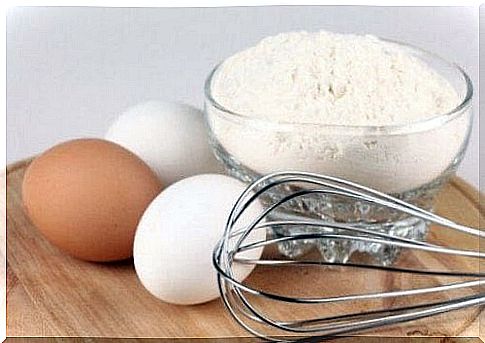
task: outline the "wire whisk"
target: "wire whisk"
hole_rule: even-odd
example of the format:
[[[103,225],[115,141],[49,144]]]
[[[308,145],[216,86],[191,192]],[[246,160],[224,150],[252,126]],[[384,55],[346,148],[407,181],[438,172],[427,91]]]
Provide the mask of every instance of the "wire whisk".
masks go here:
[[[270,247],[284,242],[329,239],[375,243],[412,251],[475,259],[479,262],[485,255],[479,251],[462,249],[395,236],[385,232],[373,230],[364,224],[334,222],[321,219],[299,217],[286,220],[273,220],[271,214],[295,199],[318,195],[335,195],[355,201],[359,201],[386,207],[407,215],[438,225],[440,229],[448,229],[479,238],[485,237],[485,233],[477,229],[462,225],[385,194],[345,180],[311,173],[297,172],[280,172],[264,176],[249,185],[236,202],[228,218],[224,233],[213,252],[213,264],[217,271],[219,289],[226,308],[238,323],[252,334],[273,341],[295,341],[310,337],[314,340],[318,340],[394,324],[407,322],[451,311],[485,304],[485,293],[480,290],[485,274],[478,271],[450,270],[435,270],[422,267],[414,268],[351,263],[326,262],[319,258],[314,259],[270,258],[250,259],[241,255],[248,251]],[[336,272],[345,273],[348,269],[359,270],[368,273],[375,271],[379,272],[407,274],[413,277],[439,277],[440,284],[380,291],[370,290],[335,296],[303,296],[279,293],[273,290],[261,289],[245,281],[238,280],[234,269],[240,264],[265,266],[263,268],[278,268],[278,272],[284,273],[286,267],[301,268],[321,268],[320,273]],[[382,308],[373,310],[359,311],[336,315],[326,315],[314,310],[307,311],[310,317],[289,319],[279,318],[272,313],[272,306],[330,306],[336,304],[348,304],[351,310],[355,302],[368,301],[382,301],[404,297],[418,298],[422,295],[437,295],[456,290],[466,290],[468,294],[437,300]],[[241,225],[240,220],[253,202],[257,202],[276,187],[298,185],[292,192],[266,206],[263,212],[250,220],[248,224]],[[253,230],[265,230],[275,226],[291,228],[301,226],[314,228],[308,231],[276,237],[269,236],[263,241],[253,241],[249,238]],[[460,281],[450,281],[451,277]]]

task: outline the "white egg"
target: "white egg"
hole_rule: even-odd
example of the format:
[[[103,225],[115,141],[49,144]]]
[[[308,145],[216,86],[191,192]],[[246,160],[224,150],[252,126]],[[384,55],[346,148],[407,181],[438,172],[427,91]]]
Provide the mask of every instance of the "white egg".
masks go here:
[[[188,178],[171,185],[155,198],[141,218],[135,235],[133,256],[136,272],[141,282],[148,291],[163,301],[176,304],[196,304],[206,302],[218,297],[217,275],[212,263],[212,252],[223,233],[227,219],[234,204],[246,186],[241,182],[228,176],[213,174],[205,174]],[[254,202],[240,220],[240,227],[248,224],[263,211],[261,204]],[[255,266],[238,264],[235,268],[235,274],[238,280],[243,280],[250,274]],[[264,240],[266,236],[264,228],[252,232],[247,239],[246,243]],[[262,247],[242,253],[245,258],[260,259]]]
[[[158,176],[165,186],[186,177],[203,173],[216,173],[221,171],[221,167],[213,155],[208,142],[208,136],[204,121],[203,112],[189,105],[168,102],[150,101],[132,107],[125,111],[111,126],[105,135],[105,139],[116,143],[128,149],[145,161]]]

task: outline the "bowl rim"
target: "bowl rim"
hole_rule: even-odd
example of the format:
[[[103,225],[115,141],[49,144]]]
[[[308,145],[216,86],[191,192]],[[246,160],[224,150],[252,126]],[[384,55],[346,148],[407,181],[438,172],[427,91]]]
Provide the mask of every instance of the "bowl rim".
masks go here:
[[[233,119],[241,121],[246,121],[257,124],[288,129],[298,127],[306,128],[315,126],[320,128],[324,127],[336,130],[342,130],[350,132],[357,131],[361,133],[378,134],[397,134],[424,131],[441,126],[461,115],[470,107],[474,92],[473,85],[471,79],[464,69],[454,62],[451,62],[437,54],[414,45],[396,40],[374,36],[383,41],[400,46],[431,57],[438,60],[452,68],[459,73],[464,82],[466,87],[466,91],[465,95],[459,104],[451,110],[447,112],[431,116],[424,119],[402,124],[378,125],[352,125],[326,124],[310,122],[301,123],[274,121],[263,118],[259,118],[250,116],[230,110],[222,105],[213,97],[211,87],[214,75],[218,71],[220,67],[227,59],[220,62],[212,69],[205,81],[204,86],[204,90],[205,100],[209,102],[214,107],[223,112]]]

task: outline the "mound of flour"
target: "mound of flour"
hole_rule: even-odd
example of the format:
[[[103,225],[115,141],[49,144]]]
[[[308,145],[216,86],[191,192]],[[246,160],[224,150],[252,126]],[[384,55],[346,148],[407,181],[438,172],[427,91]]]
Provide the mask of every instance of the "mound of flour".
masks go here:
[[[238,53],[227,59],[218,69],[211,83],[212,96],[220,104],[231,111],[271,123],[310,123],[328,125],[377,126],[399,125],[414,122],[449,112],[459,104],[460,97],[448,81],[423,62],[398,45],[383,41],[373,36],[339,34],[322,31],[284,33],[264,39],[256,45]],[[343,177],[389,193],[402,192],[416,188],[436,178],[450,165],[462,146],[466,133],[467,119],[453,121],[441,127],[422,132],[394,135],[377,134],[370,135],[365,131],[348,131],[333,127],[307,126],[301,129],[281,130],[251,123],[251,127],[231,122],[213,111],[209,113],[209,121],[216,137],[225,149],[244,165],[261,174],[281,170],[302,170]]]
[[[257,45],[234,55],[224,62],[212,86],[213,95],[221,105],[237,113],[279,121],[298,123],[306,122],[345,125],[386,125],[401,124],[448,112],[456,106],[459,100],[455,91],[446,80],[424,64],[395,45],[370,36],[346,35],[322,31],[313,33],[303,32],[284,33],[264,39]]]

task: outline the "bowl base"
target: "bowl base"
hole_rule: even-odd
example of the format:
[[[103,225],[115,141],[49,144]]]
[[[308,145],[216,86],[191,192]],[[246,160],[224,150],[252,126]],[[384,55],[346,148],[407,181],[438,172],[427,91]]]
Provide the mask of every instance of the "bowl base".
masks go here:
[[[408,239],[424,241],[428,230],[428,223],[422,220],[387,207],[338,195],[318,194],[312,194],[301,198],[293,199],[280,206],[272,212],[268,219],[273,220],[304,220],[313,219],[330,223],[346,223]],[[305,239],[279,243],[278,249],[281,254],[290,258],[298,258],[315,249],[320,252],[321,259],[327,262],[345,263],[357,252],[369,256],[375,264],[387,266],[393,264],[399,255],[401,249],[386,244],[332,239]],[[453,163],[439,178],[416,189],[401,193],[390,195],[427,210],[431,211],[435,197],[445,183],[454,172],[457,164]],[[217,158],[224,166],[228,174],[246,183],[251,183],[262,176],[242,165],[221,146],[215,139],[211,139],[211,144]],[[284,237],[304,233],[314,233],[318,230],[329,233],[338,233],[336,229],[311,226],[291,227],[274,226],[269,229],[269,233],[273,238]],[[268,207],[288,195],[303,188],[295,186],[279,185],[268,191],[260,198],[264,206]]]

